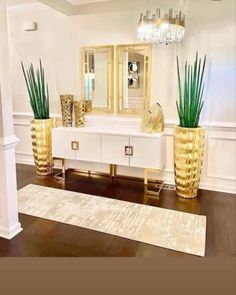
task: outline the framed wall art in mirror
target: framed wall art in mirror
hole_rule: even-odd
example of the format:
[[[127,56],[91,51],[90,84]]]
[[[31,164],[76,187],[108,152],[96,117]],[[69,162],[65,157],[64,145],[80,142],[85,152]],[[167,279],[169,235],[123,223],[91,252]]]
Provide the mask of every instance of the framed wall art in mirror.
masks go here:
[[[152,46],[149,44],[134,44],[130,45],[117,45],[117,83],[116,87],[117,89],[117,112],[125,114],[142,114],[149,107],[150,99],[151,72],[152,52]]]
[[[114,46],[109,45],[107,46],[91,46],[82,48],[82,82],[83,96],[89,106],[91,111],[95,112],[110,113],[114,113]]]

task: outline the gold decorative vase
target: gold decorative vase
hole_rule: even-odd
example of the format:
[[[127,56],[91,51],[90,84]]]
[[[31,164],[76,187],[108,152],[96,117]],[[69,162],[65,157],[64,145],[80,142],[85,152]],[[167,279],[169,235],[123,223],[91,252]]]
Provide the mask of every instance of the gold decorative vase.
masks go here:
[[[152,133],[154,132],[153,125],[153,119],[151,113],[147,112],[145,112],[142,118],[141,125],[141,131],[145,133]]]
[[[75,127],[83,127],[85,123],[85,110],[86,104],[85,100],[82,100],[78,101],[74,101],[74,105],[75,119]]]
[[[176,126],[174,130],[174,162],[175,174],[176,192],[178,196],[191,199],[197,197],[197,193],[200,181],[200,177],[202,168],[203,160],[204,147],[205,135],[205,131],[202,127],[194,128],[184,128]]]
[[[44,176],[49,175],[53,173],[53,165],[52,152],[51,133],[53,126],[53,120],[51,119],[34,119],[31,123],[31,129],[32,145],[35,165],[36,167],[36,171],[37,175]]]
[[[88,112],[92,112],[93,109],[92,100],[85,100],[85,112],[87,113]]]
[[[141,127],[141,131],[145,133],[163,132],[164,130],[164,116],[163,111],[159,103],[154,103],[144,114],[142,120]]]
[[[74,99],[73,95],[60,95],[61,104],[62,118],[62,125],[65,127],[71,127],[72,125],[73,117],[72,119],[73,109],[73,103]]]

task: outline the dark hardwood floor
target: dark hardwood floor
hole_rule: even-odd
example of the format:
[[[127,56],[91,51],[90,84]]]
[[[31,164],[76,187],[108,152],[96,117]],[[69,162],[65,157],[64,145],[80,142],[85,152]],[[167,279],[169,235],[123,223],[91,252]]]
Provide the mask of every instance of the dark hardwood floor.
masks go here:
[[[60,256],[67,257],[73,256],[96,257],[161,257],[169,256],[178,257],[189,256],[189,255],[126,239],[81,228],[20,214],[20,221],[24,230],[18,235],[10,241],[0,238],[0,256],[17,257],[15,256],[32,257]],[[236,256],[236,196],[229,194],[204,190],[200,190],[198,198],[193,200],[184,200],[176,197],[174,190],[162,190],[159,200],[150,199],[145,202],[149,205],[203,215],[207,215],[207,231],[206,256]],[[30,183],[58,188],[117,199],[138,203],[144,203],[143,189],[143,182],[136,180],[117,179],[114,183],[109,177],[90,176],[72,173],[68,175],[65,185],[61,184],[52,177],[42,178],[35,175],[33,166],[17,165],[18,190],[19,189]],[[191,256],[195,259],[202,259],[197,257]]]

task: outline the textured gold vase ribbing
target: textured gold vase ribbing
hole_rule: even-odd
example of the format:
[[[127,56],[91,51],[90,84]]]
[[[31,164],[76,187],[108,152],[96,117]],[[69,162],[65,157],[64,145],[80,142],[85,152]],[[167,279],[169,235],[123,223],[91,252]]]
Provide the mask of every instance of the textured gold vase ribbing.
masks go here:
[[[31,123],[31,129],[32,145],[35,165],[36,167],[36,173],[41,176],[45,176],[51,174],[52,174],[53,170],[52,147],[51,136],[53,125],[53,120],[51,119],[38,120],[34,119]]]
[[[74,101],[74,105],[75,119],[75,127],[83,127],[85,122],[85,108],[86,104],[85,100],[82,100],[78,101]]]
[[[62,118],[62,125],[65,127],[71,127],[72,125],[73,117],[72,119],[73,109],[73,102],[74,100],[73,95],[60,95],[61,104]]]
[[[205,135],[205,131],[202,127],[194,128],[184,128],[176,126],[174,130],[174,158],[175,174],[176,192],[178,196],[185,198],[196,198],[200,181],[203,159],[204,147]]]

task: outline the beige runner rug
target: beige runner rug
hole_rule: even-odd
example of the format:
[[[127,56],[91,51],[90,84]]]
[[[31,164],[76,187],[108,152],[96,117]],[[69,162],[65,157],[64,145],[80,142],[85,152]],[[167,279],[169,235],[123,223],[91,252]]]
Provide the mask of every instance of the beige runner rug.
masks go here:
[[[198,215],[186,213],[144,205],[79,193],[30,184],[18,191],[18,202],[19,212],[25,214],[47,219],[109,234],[165,248],[201,256],[205,256],[206,217]]]

